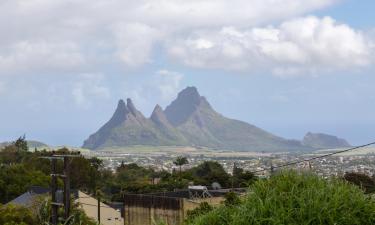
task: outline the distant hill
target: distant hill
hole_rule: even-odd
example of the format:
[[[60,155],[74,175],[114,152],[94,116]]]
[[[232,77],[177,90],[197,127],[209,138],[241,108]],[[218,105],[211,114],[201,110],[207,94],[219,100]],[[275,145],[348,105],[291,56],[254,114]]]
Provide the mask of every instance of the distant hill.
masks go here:
[[[42,142],[33,140],[27,140],[28,146],[30,149],[37,148],[48,147],[48,145]],[[12,142],[1,142],[0,144],[0,148],[4,147],[8,145],[12,144]]]
[[[339,138],[335,136],[330,135],[321,133],[314,133],[308,132],[303,139],[302,142],[303,145],[311,147],[317,149],[341,148],[344,147],[351,147],[351,145],[344,139]]]
[[[254,151],[264,151],[268,152],[281,151],[313,150],[311,146],[302,144],[299,140],[289,140],[279,137],[248,123],[237,120],[227,118],[214,110],[205,97],[201,96],[195,87],[188,87],[179,93],[176,99],[164,110],[157,104],[150,118],[146,118],[141,112],[136,109],[131,99],[127,99],[126,104],[123,100],[119,100],[117,108],[111,119],[85,141],[82,147],[94,150],[109,147],[121,147],[137,145],[166,146],[187,146],[204,147],[231,150]]]

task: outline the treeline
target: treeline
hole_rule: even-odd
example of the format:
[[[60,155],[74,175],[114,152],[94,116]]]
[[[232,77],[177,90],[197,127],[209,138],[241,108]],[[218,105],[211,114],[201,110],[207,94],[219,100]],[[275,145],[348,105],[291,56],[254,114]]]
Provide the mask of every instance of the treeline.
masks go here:
[[[331,221],[341,221],[337,224],[375,224],[375,202],[365,194],[375,193],[375,182],[373,178],[363,174],[347,173],[344,177],[324,180],[313,175],[308,175],[293,173],[283,173],[273,176],[269,179],[258,180],[251,172],[235,167],[232,174],[228,174],[218,162],[212,161],[205,161],[199,165],[183,171],[182,166],[189,163],[187,158],[179,157],[173,162],[179,169],[173,172],[163,171],[157,171],[134,164],[127,164],[123,163],[113,171],[104,168],[102,160],[95,158],[86,158],[80,155],[71,159],[70,167],[71,189],[79,189],[94,195],[99,195],[104,201],[123,201],[123,195],[127,193],[144,193],[170,191],[186,188],[189,184],[204,185],[210,187],[214,182],[216,187],[228,188],[235,187],[250,187],[253,191],[244,198],[238,198],[230,192],[222,206],[215,208],[206,204],[190,212],[186,223],[193,224],[307,224],[303,221],[312,221],[308,224],[335,224]],[[72,153],[68,149],[63,148],[53,152],[45,150],[30,152],[23,136],[9,145],[4,147],[0,151],[0,224],[48,224],[50,208],[49,202],[44,203],[36,215],[26,208],[1,205],[8,202],[27,191],[32,186],[50,187],[50,160],[44,157],[59,154],[63,155]],[[96,224],[91,220],[74,204],[72,210],[73,214],[72,219],[64,224]],[[58,171],[63,171],[63,161],[58,161]],[[58,186],[62,187],[62,181]],[[344,217],[339,215],[349,215]]]
[[[87,158],[80,156],[71,159],[70,170],[71,188],[83,190],[93,195],[100,193],[105,200],[110,201],[122,201],[122,195],[126,193],[146,193],[164,191],[171,191],[178,189],[187,188],[188,184],[205,185],[210,187],[212,183],[218,183],[222,188],[235,187],[246,187],[255,180],[255,176],[251,173],[247,172],[240,168],[235,168],[232,175],[228,174],[219,162],[211,161],[207,161],[193,168],[183,171],[181,169],[182,165],[189,163],[187,159],[183,157],[179,157],[174,162],[180,169],[172,172],[164,171],[155,171],[154,169],[142,167],[136,164],[126,164],[122,163],[114,172],[104,168],[102,160],[95,158]],[[25,137],[21,137],[16,141],[0,150],[0,203],[6,203],[25,192],[32,186],[38,186],[49,187],[51,169],[50,160],[43,157],[59,154],[63,155],[71,153],[65,147],[56,151],[36,150],[33,152],[29,151]],[[58,159],[57,170],[63,171],[63,162]]]

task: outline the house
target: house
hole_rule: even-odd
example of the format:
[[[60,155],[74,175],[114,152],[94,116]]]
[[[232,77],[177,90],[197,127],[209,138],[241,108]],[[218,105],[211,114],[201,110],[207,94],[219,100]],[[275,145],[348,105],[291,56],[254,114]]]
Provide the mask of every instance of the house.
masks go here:
[[[33,208],[38,201],[38,200],[43,198],[44,197],[48,197],[48,195],[50,191],[50,189],[48,188],[36,186],[31,186],[28,191],[17,197],[6,204],[7,205],[12,204],[18,206],[22,206],[28,208]]]

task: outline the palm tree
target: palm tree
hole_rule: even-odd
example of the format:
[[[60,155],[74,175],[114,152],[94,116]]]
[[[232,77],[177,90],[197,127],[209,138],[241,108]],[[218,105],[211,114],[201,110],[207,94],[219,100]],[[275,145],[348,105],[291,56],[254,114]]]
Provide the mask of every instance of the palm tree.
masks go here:
[[[189,163],[186,157],[178,156],[173,163],[177,166],[179,166],[179,172],[181,175],[181,170],[182,166]]]

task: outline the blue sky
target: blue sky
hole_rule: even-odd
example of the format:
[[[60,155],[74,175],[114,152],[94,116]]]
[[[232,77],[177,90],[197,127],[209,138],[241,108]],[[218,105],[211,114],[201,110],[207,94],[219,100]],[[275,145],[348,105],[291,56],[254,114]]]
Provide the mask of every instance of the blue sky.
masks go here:
[[[31,139],[37,139],[53,145],[69,145],[80,146],[86,138],[111,117],[119,98],[132,98],[136,106],[148,117],[157,102],[164,108],[185,86],[196,86],[201,94],[205,96],[217,111],[229,117],[246,121],[286,138],[301,139],[307,131],[330,133],[345,138],[354,145],[375,140],[375,106],[374,73],[375,17],[372,12],[375,7],[374,1],[330,0],[196,0],[189,1],[175,0],[110,1],[66,0],[5,0],[0,3],[0,141],[11,140],[25,133]]]

